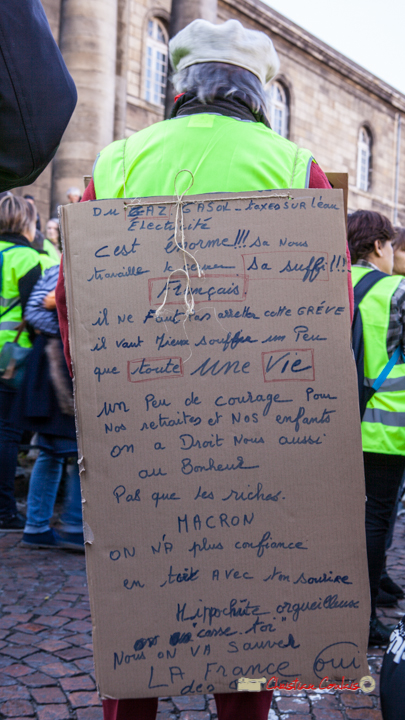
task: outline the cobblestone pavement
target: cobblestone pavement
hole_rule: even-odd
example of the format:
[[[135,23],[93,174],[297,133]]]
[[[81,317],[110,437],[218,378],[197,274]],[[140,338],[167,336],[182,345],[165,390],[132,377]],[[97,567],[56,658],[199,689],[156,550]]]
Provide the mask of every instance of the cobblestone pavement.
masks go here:
[[[95,684],[92,654],[91,626],[84,560],[83,556],[56,551],[35,551],[19,547],[20,534],[4,534],[0,535],[1,571],[0,592],[0,718],[48,720],[102,720],[102,711]],[[370,647],[369,661],[371,673],[377,681],[377,687],[372,694],[346,692],[278,693],[273,700],[269,720],[383,720],[379,709],[378,676],[384,651]],[[198,696],[160,699],[158,720],[212,720],[217,717],[213,697]],[[405,520],[402,516],[398,521],[388,564],[389,573],[400,584],[405,587]],[[405,600],[397,608],[381,612],[384,621],[396,623],[405,611]]]

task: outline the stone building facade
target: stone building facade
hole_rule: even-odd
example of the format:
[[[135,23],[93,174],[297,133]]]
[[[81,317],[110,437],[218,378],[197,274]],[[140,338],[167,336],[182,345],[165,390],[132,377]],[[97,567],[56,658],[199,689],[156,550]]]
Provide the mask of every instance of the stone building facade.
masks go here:
[[[83,175],[90,175],[97,151],[113,140],[128,135],[164,118],[164,78],[167,60],[166,47],[169,35],[195,17],[202,16],[220,23],[234,17],[248,27],[264,31],[272,37],[281,61],[281,71],[269,90],[269,107],[273,127],[299,145],[310,149],[324,171],[349,172],[349,210],[364,208],[381,211],[398,224],[405,225],[405,130],[401,131],[405,126],[405,96],[258,0],[188,0],[189,17],[173,18],[170,26],[171,0],[76,0],[42,0],[52,28],[78,89],[79,103],[53,163],[27,191],[35,195],[43,220],[55,211],[57,204],[66,202],[66,190],[71,184],[83,188]]]

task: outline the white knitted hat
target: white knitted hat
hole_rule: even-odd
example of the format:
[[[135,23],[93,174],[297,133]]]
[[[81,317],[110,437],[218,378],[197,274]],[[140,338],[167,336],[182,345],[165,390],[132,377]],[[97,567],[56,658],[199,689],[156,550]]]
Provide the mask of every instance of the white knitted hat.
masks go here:
[[[206,20],[198,19],[191,23],[170,40],[169,45],[170,58],[175,73],[194,64],[209,62],[219,62],[231,64],[247,69],[259,78],[263,85],[270,81],[279,71],[279,60],[272,41],[265,33],[244,28],[238,20],[229,20],[222,24],[216,25]]]

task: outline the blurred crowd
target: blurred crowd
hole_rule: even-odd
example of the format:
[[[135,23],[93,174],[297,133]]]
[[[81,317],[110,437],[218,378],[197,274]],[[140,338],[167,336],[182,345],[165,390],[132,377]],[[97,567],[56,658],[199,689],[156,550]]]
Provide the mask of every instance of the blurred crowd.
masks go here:
[[[55,289],[58,278],[61,249],[58,218],[49,218],[43,234],[34,198],[28,194],[22,198],[6,191],[0,198],[0,267],[1,271],[0,318],[0,531],[23,530],[22,546],[35,548],[42,547],[61,548],[83,551],[83,541],[80,484],[78,469],[72,385],[64,357],[55,300]],[[20,444],[27,431],[32,435],[34,447],[39,451],[30,476],[26,518],[18,511],[14,491],[14,481]],[[64,478],[65,498],[58,531],[50,526],[61,478]],[[82,196],[78,188],[69,188],[67,195],[70,202],[78,202]]]

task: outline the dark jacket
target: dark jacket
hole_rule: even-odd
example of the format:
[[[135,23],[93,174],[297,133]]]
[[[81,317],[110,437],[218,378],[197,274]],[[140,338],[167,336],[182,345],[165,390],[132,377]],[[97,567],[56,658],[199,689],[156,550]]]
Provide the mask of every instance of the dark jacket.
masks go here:
[[[74,417],[73,388],[64,356],[57,319],[56,310],[45,310],[42,305],[45,296],[55,288],[58,276],[59,268],[55,266],[45,271],[36,284],[26,305],[26,318],[39,333],[35,338],[23,381],[18,391],[13,410],[13,418],[16,425],[37,432],[45,436],[50,435],[72,440],[73,453],[76,451],[76,437]]]
[[[32,183],[44,169],[53,157],[75,107],[77,98],[76,88],[54,39],[40,0],[0,0],[0,191]]]
[[[384,720],[403,720],[405,717],[405,696],[404,692],[405,684],[405,615],[393,631],[390,637],[390,643],[386,651],[383,661],[380,678],[380,687],[381,707]]]
[[[13,420],[18,426],[47,435],[52,435],[76,440],[76,436],[73,409],[73,390],[71,381],[63,354],[63,347],[60,338],[50,338],[42,333],[36,336],[28,362],[24,378],[18,392],[13,410]],[[58,383],[61,392],[70,397],[71,405],[70,413],[62,412],[58,401],[56,388],[52,378],[53,373],[50,363],[56,360],[57,367]],[[53,347],[53,359],[50,358],[49,351],[51,343]]]

